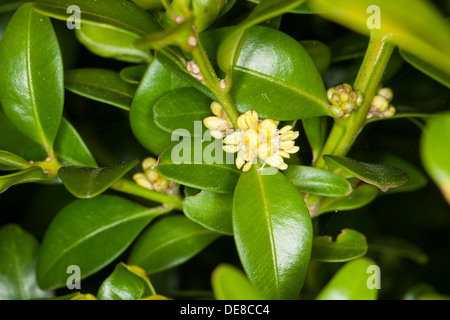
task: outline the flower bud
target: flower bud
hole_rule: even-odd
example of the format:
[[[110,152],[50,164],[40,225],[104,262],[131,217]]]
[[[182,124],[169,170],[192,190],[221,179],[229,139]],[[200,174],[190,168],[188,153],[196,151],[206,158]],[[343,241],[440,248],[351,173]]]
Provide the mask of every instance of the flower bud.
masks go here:
[[[145,172],[148,168],[150,168],[154,167],[157,163],[157,160],[155,158],[149,157],[150,158],[146,158],[142,163],[142,167]]]
[[[378,95],[383,97],[386,98],[387,101],[390,102],[393,100],[393,91],[389,88],[382,88],[378,90]]]
[[[333,117],[338,118],[343,116],[344,115],[344,111],[339,107],[341,106],[331,106],[330,109],[330,111]]]
[[[389,105],[389,104],[388,100],[384,97],[377,95],[374,99],[372,103],[372,107],[374,111],[381,113],[385,112],[388,109]]]

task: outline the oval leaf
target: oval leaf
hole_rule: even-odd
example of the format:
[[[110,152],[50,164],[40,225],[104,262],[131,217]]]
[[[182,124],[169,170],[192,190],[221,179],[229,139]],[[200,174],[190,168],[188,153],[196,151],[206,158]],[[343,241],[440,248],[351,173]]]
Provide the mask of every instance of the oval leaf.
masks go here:
[[[320,74],[324,74],[328,68],[330,64],[331,60],[331,50],[327,45],[322,42],[314,40],[306,40],[304,41],[300,41],[300,43],[305,49],[311,57],[320,73]]]
[[[19,156],[7,151],[1,150],[0,151],[0,170],[6,170],[4,169],[13,170],[17,169],[22,170],[24,170],[30,167],[31,165],[24,159]]]
[[[169,92],[160,98],[154,105],[154,119],[156,124],[163,130],[171,134],[178,129],[185,129],[187,130],[186,134],[191,137],[202,137],[206,129],[203,125],[203,119],[211,115],[210,105],[212,100],[193,88],[180,88]]]
[[[136,41],[141,37],[106,27],[96,26],[97,25],[82,24],[80,28],[75,30],[75,34],[78,40],[89,50],[99,56],[134,63],[148,62],[152,60],[152,57],[149,50],[143,49],[135,45]]]
[[[445,146],[448,146],[450,142],[450,113],[446,113],[430,121],[424,131],[421,143],[421,155],[424,166],[428,173],[437,184],[441,190],[448,203],[450,203],[450,150]]]
[[[324,288],[318,296],[316,300],[376,300],[378,295],[378,289],[369,289],[368,285],[369,277],[374,276],[372,270],[371,272],[369,267],[376,265],[373,261],[365,258],[362,258],[349,262],[343,266]]]
[[[41,181],[47,179],[47,177],[40,167],[32,167],[25,170],[16,172],[12,174],[0,176],[0,194],[6,191],[10,186],[26,183]]]
[[[242,174],[236,187],[233,203],[233,220],[234,234],[237,248],[241,261],[250,280],[263,295],[270,299],[295,299],[302,287],[310,257],[312,238],[312,227],[310,215],[302,197],[285,176],[278,172],[274,175],[262,175],[254,166],[249,172]]]
[[[138,89],[133,100],[130,112],[130,123],[132,131],[140,143],[153,154],[158,155],[162,153],[171,142],[171,135],[161,129],[155,124],[154,119],[153,107],[159,98],[173,89],[187,87],[188,85],[177,76],[166,69],[158,60],[154,59],[150,64]]]
[[[221,140],[205,141],[199,138],[193,138],[181,137],[181,141],[175,145],[167,149],[161,156],[156,170],[164,177],[168,179],[193,188],[212,191],[222,193],[232,193],[235,187],[241,173],[235,166],[233,154],[223,152],[222,148],[223,144]]]
[[[20,228],[20,226],[13,224],[9,224],[0,228],[0,300],[23,300],[43,298],[49,298],[53,296],[53,292],[43,291],[37,286],[35,270],[37,254],[38,254],[39,244],[33,236]]]
[[[43,16],[33,11],[29,2],[17,10],[7,27],[0,44],[0,96],[5,114],[14,126],[27,136],[44,147],[47,151],[51,150],[61,122],[64,99],[63,76],[63,68],[61,54],[56,36],[49,18]]]
[[[408,174],[403,170],[389,166],[380,164],[373,164],[365,163],[344,157],[331,155],[324,155],[323,157],[329,167],[337,167],[342,169],[361,180],[369,184],[375,185],[384,192],[391,188],[403,185],[408,181]]]
[[[116,267],[112,274],[103,282],[99,289],[97,296],[98,300],[137,300],[149,296],[154,295],[155,293],[154,289],[142,269],[136,266],[130,266],[120,263]]]
[[[224,39],[218,51],[217,57],[220,68],[230,75],[239,57],[245,37],[249,28],[270,19],[287,12],[306,1],[304,0],[262,0],[260,5],[259,5],[251,12],[249,16],[239,23],[237,27],[233,31],[233,32]]]
[[[106,190],[130,170],[139,163],[139,160],[131,160],[105,167],[99,168],[80,167],[70,166],[59,169],[58,174],[62,182],[69,192],[70,192],[75,196],[79,198],[92,198],[97,196]]]
[[[343,229],[334,242],[330,236],[318,236],[313,238],[312,253],[311,259],[319,261],[330,262],[344,262],[358,258],[366,254],[368,246],[364,235],[352,229]]]
[[[75,70],[69,70],[65,72],[65,86],[68,90],[85,97],[121,108],[125,110],[129,111],[131,104],[133,98],[136,90],[135,86],[123,81],[118,72],[105,69],[79,69]]]
[[[366,205],[373,201],[378,195],[379,191],[376,187],[366,184],[362,184],[352,191],[350,195],[344,197],[334,198],[326,198],[322,202],[317,214],[322,214],[328,212],[332,212],[345,211],[357,209]]]
[[[125,0],[98,0],[94,1],[88,0],[38,0],[33,5],[34,9],[39,12],[47,15],[53,18],[65,21],[74,13],[67,13],[68,6],[78,6],[81,10],[80,20],[82,24],[88,24],[96,26],[105,27],[122,32],[128,33],[132,35],[144,35],[161,30],[153,16],[138,7],[129,1]]]
[[[184,201],[183,208],[184,213],[188,218],[210,230],[228,235],[233,235],[232,218],[232,206],[233,198],[232,194],[221,194],[204,190],[195,195],[187,197]]]
[[[326,170],[312,167],[295,165],[290,165],[286,171],[284,171],[287,178],[296,186],[299,191],[323,196],[340,197],[350,194],[352,190],[350,183],[345,179]]]
[[[312,59],[305,49],[294,39],[282,32],[268,27],[256,26],[249,30],[242,47],[239,57],[233,70],[233,83],[230,93],[239,111],[244,112],[250,110],[256,110],[262,118],[270,118],[278,120],[295,120],[329,114],[327,97],[323,81]],[[233,28],[225,28],[204,33],[202,38],[205,48],[212,58],[215,50],[222,39],[232,32]]]
[[[141,81],[147,69],[148,65],[137,65],[135,66],[130,66],[125,68],[120,71],[120,76],[125,82],[133,84],[139,84]]]
[[[212,275],[212,284],[214,295],[217,300],[265,300],[261,294],[249,281],[243,272],[230,265],[222,264],[215,269]]]
[[[81,278],[84,279],[107,265],[122,253],[153,218],[167,212],[167,209],[159,207],[150,209],[116,196],[100,196],[89,200],[78,200],[68,205],[59,212],[50,225],[44,237],[38,259],[37,266],[37,277],[40,287],[45,289],[62,287],[66,285],[67,277],[67,266],[76,265],[81,269]]]
[[[159,221],[152,225],[141,235],[133,248],[128,261],[129,264],[137,265],[141,267],[149,274],[157,273],[182,264],[196,255],[221,235],[207,230],[183,216],[170,216]]]

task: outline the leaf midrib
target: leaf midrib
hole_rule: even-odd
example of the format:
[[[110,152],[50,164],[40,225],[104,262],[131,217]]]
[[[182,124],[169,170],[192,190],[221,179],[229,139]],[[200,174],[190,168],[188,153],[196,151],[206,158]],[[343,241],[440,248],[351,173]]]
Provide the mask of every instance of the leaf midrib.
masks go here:
[[[47,264],[46,270],[41,273],[44,279],[46,275],[57,262],[61,260],[61,258],[78,246],[80,244],[88,240],[98,234],[109,229],[113,228],[118,225],[137,219],[154,214],[158,213],[162,213],[159,208],[152,208],[154,209],[149,209],[137,214],[132,215],[124,219],[120,219],[108,224],[103,225],[92,231],[78,240],[73,243],[73,244],[62,250],[60,254],[54,258],[53,262]]]

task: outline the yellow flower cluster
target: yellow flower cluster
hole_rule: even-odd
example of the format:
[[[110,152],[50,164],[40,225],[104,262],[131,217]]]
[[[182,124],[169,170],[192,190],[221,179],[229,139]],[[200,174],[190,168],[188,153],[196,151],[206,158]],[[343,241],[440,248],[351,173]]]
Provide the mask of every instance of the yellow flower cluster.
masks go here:
[[[354,91],[350,85],[345,83],[336,87],[330,88],[327,92],[327,96],[330,103],[330,111],[334,118],[338,118],[342,117],[346,118],[359,107],[361,106],[364,100],[363,94],[358,90]]]
[[[213,121],[208,118],[204,120],[205,126],[214,132],[221,132],[224,142],[223,151],[230,153],[237,153],[237,157],[235,161],[236,167],[244,172],[250,170],[251,166],[259,159],[271,166],[283,170],[287,169],[288,165],[284,161],[284,159],[299,151],[299,147],[295,145],[295,140],[299,135],[299,131],[292,131],[292,126],[288,126],[278,129],[278,122],[271,119],[260,120],[257,111],[248,111],[237,118],[238,129],[229,134],[220,129],[228,129],[228,133],[231,126],[228,122]],[[216,104],[217,110],[222,109],[220,104]]]
[[[211,111],[215,116],[208,117],[203,120],[204,124],[210,131],[211,136],[217,139],[222,139],[226,135],[228,131],[233,129],[233,126],[231,122],[220,104],[214,101],[211,105]]]
[[[133,175],[133,180],[139,185],[147,189],[171,195],[175,195],[178,189],[177,187],[178,185],[174,182],[166,179],[160,176],[153,168],[157,163],[157,159],[149,157],[142,162],[142,167],[145,173],[137,173]]]

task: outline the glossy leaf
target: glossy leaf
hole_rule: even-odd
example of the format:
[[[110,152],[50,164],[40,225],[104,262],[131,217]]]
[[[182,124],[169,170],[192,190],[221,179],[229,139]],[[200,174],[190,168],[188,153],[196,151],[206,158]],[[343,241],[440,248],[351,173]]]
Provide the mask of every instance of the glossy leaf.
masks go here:
[[[35,238],[30,234],[23,230],[17,224],[8,224],[0,228],[0,300],[23,300],[43,298],[48,298],[52,297],[53,293],[48,291],[42,291],[37,285],[35,272],[36,260],[39,248],[39,244]]]
[[[263,295],[270,299],[295,299],[302,287],[310,257],[312,238],[312,227],[310,215],[302,197],[285,176],[278,172],[274,175],[262,175],[254,166],[250,171],[241,175],[234,194],[233,207],[233,224],[236,246],[243,266],[250,280]]]
[[[17,169],[20,170],[24,170],[30,167],[31,165],[24,159],[17,155],[7,151],[1,150],[0,151],[0,170],[13,170]]]
[[[328,18],[354,30],[367,35],[371,30],[376,12],[370,10],[374,4],[381,15],[380,32],[391,36],[391,40],[405,50],[445,73],[450,74],[450,62],[448,58],[450,54],[450,26],[430,1],[414,0],[399,0],[395,1],[385,0],[345,0],[341,1],[327,0],[309,0],[311,7],[320,10],[329,10]]]
[[[134,3],[141,8],[145,10],[155,9],[160,8],[163,6],[161,0],[130,0]]]
[[[68,276],[66,269],[71,265],[78,265],[81,271],[81,278],[83,279],[98,271],[118,257],[133,241],[151,220],[168,210],[160,207],[150,209],[116,196],[100,196],[93,199],[74,201],[60,211],[49,226],[43,240],[37,263],[37,277],[40,287],[44,289],[65,287]]]
[[[256,110],[262,118],[272,118],[278,120],[293,120],[324,115],[329,115],[328,104],[325,88],[321,77],[312,59],[305,49],[295,40],[284,33],[271,28],[256,26],[249,30],[244,42],[238,59],[233,70],[233,84],[230,93],[239,111]],[[223,39],[232,32],[234,28],[223,28],[204,33],[201,39],[210,57],[214,57],[216,49]]]
[[[383,191],[386,191],[391,188],[403,185],[408,181],[408,177],[407,173],[400,169],[380,164],[372,164],[360,162],[349,158],[331,155],[323,155],[324,158],[328,166],[341,168],[350,174],[365,182],[376,186]]]
[[[142,269],[136,266],[130,266],[120,263],[116,267],[112,274],[103,282],[99,289],[97,296],[98,300],[137,300],[149,296],[154,295],[155,291],[147,277]]]
[[[368,271],[370,266],[375,265],[374,261],[365,258],[362,258],[346,263],[334,276],[317,297],[317,300],[376,300],[378,295],[378,289],[369,289],[367,284],[368,280],[371,275]]]
[[[319,261],[330,262],[344,262],[358,258],[366,254],[368,246],[364,235],[352,229],[343,229],[334,242],[330,236],[318,236],[313,238],[312,252],[311,259]]]
[[[234,163],[234,155],[222,151],[222,140],[203,141],[199,138],[190,139],[186,137],[181,137],[179,142],[166,150],[160,157],[156,170],[164,177],[168,179],[190,187],[222,193],[232,193],[241,173],[236,167]]]
[[[125,0],[98,0],[94,1],[88,0],[38,0],[33,5],[34,9],[39,12],[47,15],[53,18],[65,21],[71,14],[67,14],[67,8],[73,5],[78,6],[81,10],[81,25],[88,24],[108,28],[133,35],[142,36],[160,30],[160,28],[153,16],[138,7],[129,1]]]
[[[225,5],[227,4],[228,0],[192,0],[192,9],[195,19],[195,25],[199,33],[203,31],[213,24],[220,14]]]
[[[94,25],[82,24],[80,29],[75,29],[75,33],[78,40],[89,50],[100,57],[111,58],[122,61],[134,63],[151,62],[152,56],[148,50],[139,47],[134,43],[140,38],[134,35],[113,29]]]
[[[231,74],[234,67],[239,58],[243,43],[249,29],[251,27],[282,14],[292,9],[306,1],[304,0],[262,0],[260,5],[256,6],[248,17],[238,24],[238,25],[223,41],[218,51],[217,56],[218,63],[222,70],[229,74]]]
[[[426,264],[429,260],[429,258],[425,252],[420,248],[413,244],[412,244],[405,240],[392,237],[381,237],[383,238],[371,240],[369,247],[369,251],[372,253],[379,253],[383,254],[387,256],[391,256],[402,257],[407,258],[417,263],[422,265]]]
[[[166,69],[159,61],[155,59],[151,62],[137,91],[133,100],[130,112],[130,122],[132,131],[140,143],[147,149],[155,155],[161,154],[171,143],[171,135],[161,129],[155,124],[154,119],[153,107],[160,97],[174,89],[186,87],[189,86],[177,76]]]
[[[171,216],[160,220],[151,226],[141,235],[133,248],[128,261],[129,264],[141,266],[148,274],[157,273],[182,264],[196,255],[212,242],[220,236],[218,233],[212,232],[191,221],[183,216]]]
[[[64,101],[63,72],[62,60],[58,42],[49,18],[43,16],[33,11],[30,4],[25,4],[16,12],[10,21],[0,44],[0,88],[0,99],[2,103],[4,113],[15,127],[28,137],[43,146],[48,152],[52,147],[60,125]]]
[[[300,41],[300,43],[312,58],[318,70],[321,74],[325,73],[329,66],[331,61],[331,53],[330,49],[327,45],[322,42],[314,40],[307,40],[303,41]]]
[[[41,181],[47,179],[47,177],[40,167],[32,167],[25,170],[16,172],[11,174],[5,175],[0,176],[0,194],[6,191],[9,187],[20,184]]]
[[[304,3],[300,5],[299,6],[288,11],[289,13],[304,14],[311,14],[322,13],[321,11],[315,10],[311,8],[308,4],[309,3]],[[260,0],[249,0],[247,1],[252,2],[258,4],[262,1]]]
[[[76,130],[68,121],[63,118],[54,145],[55,152],[59,160],[64,164],[90,166],[95,167],[96,163],[89,150]],[[47,156],[43,148],[17,130],[8,120],[0,109],[0,135],[3,139],[0,139],[0,148],[16,154],[27,160],[39,161],[44,160]]]
[[[336,198],[326,198],[321,204],[321,206],[318,211],[318,214],[322,214],[328,212],[332,212],[345,211],[357,209],[362,207],[368,204],[374,200],[377,196],[379,191],[376,187],[366,184],[362,184],[353,190],[353,192],[348,196]]]
[[[163,130],[171,134],[178,129],[186,129],[185,134],[190,137],[202,137],[206,129],[203,124],[203,119],[212,115],[210,107],[211,100],[200,92],[193,88],[180,88],[169,92],[160,98],[154,105],[154,119],[156,124]]]
[[[105,69],[78,69],[74,70],[69,70],[65,72],[65,86],[68,90],[85,97],[121,108],[125,110],[129,111],[136,89],[136,87],[122,80],[118,72]]]
[[[63,167],[59,169],[58,174],[62,182],[67,189],[69,191],[78,198],[92,198],[97,196],[106,190],[125,174],[140,162],[137,160],[131,160],[105,167],[97,168],[70,166]]]
[[[69,165],[82,166],[97,167],[97,164],[95,160],[90,151],[79,134],[76,130],[67,120],[63,118],[55,142],[54,147],[58,160],[64,164]]]
[[[214,271],[212,275],[212,286],[215,298],[218,300],[265,300],[261,294],[249,281],[243,272],[232,266],[225,264],[220,264]]]
[[[340,197],[348,195],[352,190],[350,183],[345,179],[326,170],[306,166],[290,165],[284,173],[289,180],[296,186],[299,191],[323,196],[336,197]]]
[[[228,235],[233,235],[232,218],[232,203],[233,199],[232,194],[221,194],[204,190],[199,193],[188,197],[184,200],[183,211],[188,218],[197,223],[210,230]]]
[[[135,84],[139,84],[141,81],[147,69],[148,65],[134,65],[132,66],[126,67],[120,71],[120,76],[122,80],[128,83]]]
[[[439,187],[448,203],[450,203],[450,150],[445,146],[448,146],[450,142],[450,113],[445,113],[438,117],[430,120],[425,129],[422,137],[421,146],[421,155],[424,166],[428,173]]]

